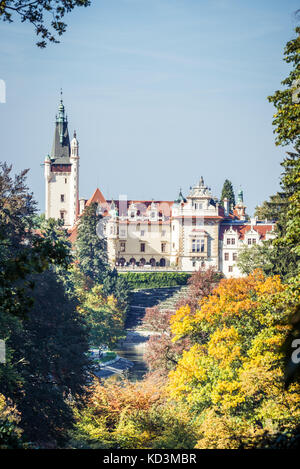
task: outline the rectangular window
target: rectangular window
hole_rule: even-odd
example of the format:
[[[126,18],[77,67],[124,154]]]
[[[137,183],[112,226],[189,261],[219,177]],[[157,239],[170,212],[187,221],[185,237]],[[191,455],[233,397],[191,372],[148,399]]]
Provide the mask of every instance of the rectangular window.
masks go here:
[[[201,252],[204,252],[205,248],[205,243],[204,239],[201,239]]]
[[[224,256],[224,260],[227,261],[229,260],[229,253],[225,253]]]
[[[125,237],[126,235],[126,230],[125,229],[121,229],[120,231],[120,235],[121,237]]]
[[[252,238],[252,244],[256,244],[256,238]]]
[[[231,244],[234,245],[235,245],[235,238],[231,238]]]
[[[67,184],[67,178],[65,178],[65,184]]]
[[[141,243],[140,248],[140,252],[145,252],[145,243]]]
[[[125,252],[126,248],[126,243],[125,242],[121,242],[120,245],[120,252]]]
[[[252,242],[251,238],[248,238],[248,245],[251,245],[252,243]]]
[[[231,243],[231,239],[229,238],[227,238],[227,245],[230,245]]]
[[[61,202],[64,202],[65,200],[65,195],[63,194],[61,194],[60,197]]]
[[[161,243],[161,252],[164,252],[162,253],[166,252],[166,244],[165,243]]]
[[[64,212],[60,212],[60,217],[63,221],[65,217],[64,214],[65,216]]]
[[[161,233],[161,236],[164,237],[166,233],[166,232],[164,229]]]
[[[145,231],[143,230],[142,229],[140,235],[143,236],[145,235]]]
[[[237,259],[237,253],[233,253],[233,261],[236,261]]]
[[[229,266],[228,268],[228,272],[233,272],[233,266]]]

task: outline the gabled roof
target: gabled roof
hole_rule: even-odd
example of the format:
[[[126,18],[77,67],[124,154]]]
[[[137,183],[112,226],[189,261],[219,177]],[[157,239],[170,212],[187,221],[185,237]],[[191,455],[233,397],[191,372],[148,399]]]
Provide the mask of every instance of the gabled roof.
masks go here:
[[[86,206],[88,206],[92,204],[93,203],[99,203],[106,204],[107,202],[101,191],[100,191],[98,187],[94,192],[90,199],[86,202]]]
[[[260,239],[265,240],[266,236],[267,233],[272,231],[274,226],[275,225],[269,224],[252,225],[250,224],[236,224],[232,225],[228,224],[222,224],[221,222],[219,233],[219,238],[221,241],[224,237],[225,232],[231,229],[237,233],[238,234],[238,238],[243,240],[244,239],[247,232],[251,231],[251,228],[255,231],[260,235]]]

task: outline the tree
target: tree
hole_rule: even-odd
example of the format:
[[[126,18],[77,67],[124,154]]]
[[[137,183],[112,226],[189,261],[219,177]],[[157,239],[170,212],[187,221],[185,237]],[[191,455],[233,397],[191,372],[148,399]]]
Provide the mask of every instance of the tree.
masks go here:
[[[300,414],[299,397],[300,385],[293,384],[288,391],[284,385],[282,342],[289,328],[288,322],[289,316],[296,306],[300,290],[300,284],[290,286],[283,284],[278,276],[266,278],[259,270],[247,277],[234,279],[222,279],[212,294],[200,301],[198,309],[193,312],[188,308],[181,307],[171,319],[171,326],[175,341],[187,335],[191,341],[191,348],[184,352],[175,370],[170,371],[168,388],[172,399],[188,404],[193,420],[198,422],[198,439],[197,448],[230,448],[255,447],[256,440],[267,434],[272,435],[278,431],[293,430],[297,427]]]
[[[101,284],[103,286],[102,295],[108,297],[112,294],[117,300],[117,309],[122,312],[125,318],[129,302],[129,291],[127,279],[119,275],[116,269],[111,270],[107,258],[107,246],[106,239],[98,236],[97,231],[97,225],[103,217],[97,213],[97,204],[94,203],[87,207],[80,219],[75,249],[76,262],[81,272],[87,277],[92,280],[93,285]]]
[[[58,281],[54,272],[49,271],[38,275],[35,280],[35,289],[27,293],[33,297],[33,305],[25,321],[15,318],[13,323],[3,314],[0,322],[0,326],[6,325],[7,344],[11,357],[9,365],[15,375],[15,380],[9,383],[5,378],[5,365],[1,365],[0,384],[0,392],[16,404],[21,417],[19,424],[23,431],[25,440],[43,444],[51,442],[61,444],[66,437],[67,430],[71,428],[74,421],[70,402],[79,400],[84,396],[89,377],[90,363],[87,357],[88,345],[85,320],[76,312],[76,303],[67,296],[62,283]]]
[[[300,116],[299,93],[299,83],[296,81],[300,79],[300,56],[299,52],[300,48],[300,27],[296,27],[295,31],[298,36],[287,43],[284,52],[284,61],[293,66],[287,78],[282,81],[282,85],[286,87],[284,90],[277,90],[273,95],[268,97],[269,102],[273,103],[277,111],[273,117],[274,134],[276,134],[275,145],[283,145],[294,144],[297,148],[300,144]]]
[[[269,240],[268,241],[264,241],[262,245],[257,244],[249,248],[245,245],[239,253],[237,264],[241,272],[248,275],[257,269],[261,269],[266,275],[280,275],[282,279],[287,279],[292,277],[298,273],[298,265],[294,254],[288,249],[283,249],[275,245],[273,241]]]
[[[284,60],[292,66],[288,77],[281,82],[286,88],[283,90],[277,90],[273,96],[269,96],[269,101],[273,103],[276,109],[273,121],[276,145],[283,145],[293,144],[295,147],[295,152],[288,152],[286,157],[282,163],[284,170],[281,183],[288,203],[285,210],[282,218],[281,231],[274,244],[283,258],[287,252],[292,253],[293,257],[294,271],[299,274],[300,270],[300,177],[300,101],[299,97],[300,81],[300,26],[295,29],[297,36],[286,44],[284,55]],[[287,337],[286,345],[287,361],[289,364],[291,355],[290,340],[291,336],[298,339],[300,338],[299,325],[299,313],[295,311],[295,315],[292,319],[293,329],[291,335]],[[287,383],[293,381],[293,372],[295,377],[299,374],[299,365],[290,368],[287,372]],[[298,303],[298,312],[300,307]]]
[[[24,317],[32,305],[32,298],[26,294],[27,290],[34,287],[31,275],[45,271],[52,265],[60,265],[67,268],[70,261],[70,251],[64,242],[60,239],[50,239],[34,232],[34,216],[36,209],[36,205],[26,185],[26,177],[28,170],[24,170],[13,178],[11,174],[13,168],[5,163],[0,163],[0,311],[9,312],[14,315]]]
[[[130,449],[158,448],[167,449],[192,449],[197,441],[193,424],[183,405],[168,402],[163,389],[163,382],[159,376],[152,374],[141,381],[133,383],[125,380],[119,383],[107,379],[103,384],[95,383],[89,396],[85,401],[85,405],[81,411],[77,412],[77,425],[71,433],[70,447],[77,448],[107,449],[107,448]]]
[[[21,22],[29,22],[34,26],[36,35],[41,37],[41,40],[37,42],[37,47],[45,48],[48,42],[59,43],[55,35],[61,36],[66,30],[67,25],[61,20],[64,18],[65,14],[70,12],[76,7],[82,6],[86,7],[90,5],[90,0],[70,0],[66,1],[62,0],[37,0],[33,1],[27,0],[0,0],[0,16],[4,21],[13,22],[18,16]]]
[[[93,203],[86,208],[79,221],[77,238],[76,243],[76,256],[80,270],[87,276],[91,278],[95,282],[102,283],[107,274],[109,267],[107,259],[107,255],[106,240],[97,235],[97,225],[103,216],[97,214],[97,203]]]
[[[89,328],[89,341],[92,346],[99,347],[105,345],[112,347],[118,340],[124,336],[124,331],[125,311],[118,307],[118,301],[113,295],[105,296],[104,294],[102,285],[94,285],[87,293],[81,292],[81,303],[78,308],[78,311],[84,316]]]
[[[256,206],[254,216],[256,216],[259,220],[278,221],[282,215],[286,208],[288,202],[286,196],[283,192],[280,193],[278,192],[274,195],[270,196],[269,201],[264,201],[261,206]]]
[[[233,206],[234,208],[235,204],[235,197],[233,187],[231,182],[227,179],[226,179],[223,185],[221,196],[221,202],[223,205],[224,198],[227,198],[229,202],[229,207]]]
[[[146,313],[143,319],[143,327],[149,330],[156,332],[156,334],[151,336],[147,344],[145,359],[151,371],[158,371],[166,377],[170,370],[175,368],[184,350],[188,350],[190,346],[190,337],[183,337],[174,343],[170,326],[170,320],[174,313],[173,311],[165,310],[160,310],[159,306],[146,309]],[[189,287],[188,293],[177,302],[175,306],[176,309],[185,308],[189,308],[189,311],[195,311],[199,305],[199,301],[211,293],[213,289],[220,279],[219,275],[213,267],[207,269],[194,272],[188,281]]]

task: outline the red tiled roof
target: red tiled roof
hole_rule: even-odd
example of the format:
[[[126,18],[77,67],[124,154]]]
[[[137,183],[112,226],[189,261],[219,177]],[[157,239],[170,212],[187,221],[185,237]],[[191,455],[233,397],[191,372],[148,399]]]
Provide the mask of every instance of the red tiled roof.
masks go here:
[[[99,189],[98,187],[94,192],[90,199],[86,202],[86,206],[88,206],[95,202],[97,203],[106,204],[107,202],[102,193]]]
[[[268,225],[264,224],[260,225],[256,225],[250,226],[252,225],[250,224],[231,225],[221,224],[219,232],[219,239],[223,239],[224,233],[231,228],[238,233],[239,237],[239,239],[244,239],[246,233],[251,230],[251,226],[254,229],[254,231],[258,232],[262,240],[264,240],[266,236],[267,232],[273,231],[272,230],[274,225],[270,224]]]

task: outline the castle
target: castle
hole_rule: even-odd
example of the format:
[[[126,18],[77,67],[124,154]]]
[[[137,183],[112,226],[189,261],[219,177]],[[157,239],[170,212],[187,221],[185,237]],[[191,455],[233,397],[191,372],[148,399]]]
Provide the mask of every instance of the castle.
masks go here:
[[[241,275],[236,262],[241,247],[259,244],[274,236],[274,224],[268,221],[248,220],[241,190],[238,194],[236,207],[230,207],[228,200],[224,199],[222,206],[201,177],[198,183],[191,187],[189,194],[185,198],[180,190],[177,200],[172,201],[142,200],[129,200],[124,196],[120,196],[119,200],[107,200],[98,188],[89,200],[79,199],[79,144],[75,133],[70,143],[67,119],[63,102],[61,98],[55,124],[54,138],[51,154],[47,156],[44,162],[45,186],[45,218],[62,219],[69,232],[71,242],[75,242],[78,222],[86,206],[96,202],[103,215],[105,235],[107,242],[107,253],[110,264],[120,270],[146,271],[151,270],[176,270],[189,272],[213,266],[227,277],[237,277]]]

